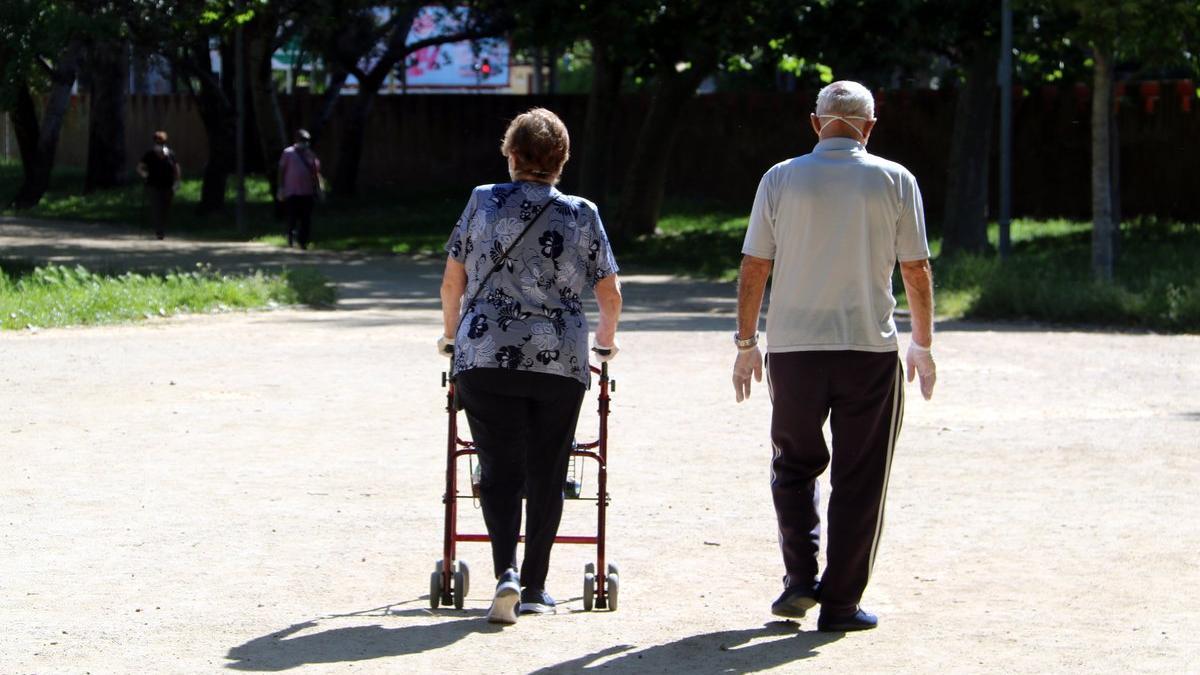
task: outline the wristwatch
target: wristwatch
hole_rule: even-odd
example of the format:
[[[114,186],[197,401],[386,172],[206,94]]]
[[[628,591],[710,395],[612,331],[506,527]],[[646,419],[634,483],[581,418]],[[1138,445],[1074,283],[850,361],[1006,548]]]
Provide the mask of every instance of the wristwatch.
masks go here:
[[[735,344],[739,350],[747,350],[757,346],[759,335],[757,332],[749,338],[741,339],[736,331],[734,332],[733,337]]]

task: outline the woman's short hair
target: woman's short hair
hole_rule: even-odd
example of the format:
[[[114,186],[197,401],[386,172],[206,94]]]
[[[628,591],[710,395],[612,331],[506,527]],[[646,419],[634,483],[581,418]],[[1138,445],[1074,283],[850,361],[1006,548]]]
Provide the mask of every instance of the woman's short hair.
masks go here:
[[[569,157],[570,140],[566,126],[556,114],[544,108],[533,108],[511,120],[504,135],[500,151],[506,158],[514,154],[514,173],[528,175],[556,183]]]
[[[167,132],[160,130],[154,132],[153,136],[153,140],[155,143],[164,144],[167,142],[168,137]]]
[[[856,116],[874,120],[874,101],[870,90],[858,82],[850,81],[838,81],[830,84],[821,89],[818,94],[816,104],[816,112],[818,116],[827,115]]]

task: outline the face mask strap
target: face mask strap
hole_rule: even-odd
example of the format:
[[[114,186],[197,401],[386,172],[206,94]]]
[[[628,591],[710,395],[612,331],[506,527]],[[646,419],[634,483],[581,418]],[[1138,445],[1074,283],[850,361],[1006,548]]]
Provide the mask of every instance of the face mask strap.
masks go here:
[[[823,115],[817,115],[818,119],[827,118],[832,118],[820,126],[818,133],[822,133],[827,126],[836,120],[840,120],[852,129],[853,129],[860,139],[865,141],[865,134],[857,127],[848,120],[853,120],[872,121],[868,118],[857,116],[845,116],[830,114]]]

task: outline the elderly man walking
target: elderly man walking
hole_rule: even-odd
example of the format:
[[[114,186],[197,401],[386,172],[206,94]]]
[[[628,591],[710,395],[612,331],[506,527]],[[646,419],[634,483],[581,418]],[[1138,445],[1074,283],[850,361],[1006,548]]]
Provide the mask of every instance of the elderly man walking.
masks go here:
[[[775,615],[796,619],[820,602],[819,631],[848,631],[875,628],[878,619],[858,606],[874,563],[883,523],[885,497],[893,452],[903,416],[903,374],[893,313],[892,275],[898,260],[912,315],[912,333],[906,356],[909,382],[917,372],[923,397],[931,398],[936,372],[931,352],[933,304],[932,279],[921,198],[914,176],[902,166],[869,154],[865,148],[875,122],[873,96],[863,85],[843,80],[821,89],[810,123],[820,139],[811,153],[774,165],[761,179],[746,232],[738,289],[738,324],[733,381],[739,403],[750,395],[752,378],[761,382],[763,363],[757,328],[767,277],[774,275],[767,318],[767,375],[772,404],[771,433],[773,452],[771,483],[785,570],[783,593],[770,608]],[[821,534],[817,478],[831,465],[831,491],[828,509],[826,569],[818,576],[818,552]],[[832,436],[832,460],[821,429],[828,418]]]

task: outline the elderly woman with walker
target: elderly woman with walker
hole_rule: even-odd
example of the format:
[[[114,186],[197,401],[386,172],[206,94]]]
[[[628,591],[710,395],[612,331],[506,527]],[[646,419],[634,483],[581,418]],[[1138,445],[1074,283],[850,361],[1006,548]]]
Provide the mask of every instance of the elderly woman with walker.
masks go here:
[[[480,502],[491,545],[497,585],[487,621],[512,625],[520,614],[554,613],[556,601],[545,591],[550,555],[563,512],[563,490],[572,442],[585,390],[591,384],[588,351],[589,324],[580,297],[586,285],[597,297],[600,314],[592,349],[599,361],[611,360],[617,353],[616,331],[622,302],[615,260],[595,205],[586,199],[564,194],[555,188],[570,153],[566,125],[551,111],[536,107],[514,118],[505,132],[500,152],[507,158],[511,182],[476,186],[446,245],[447,258],[441,290],[445,334],[438,340],[439,354],[452,354],[452,376],[476,446],[481,469]],[[526,500],[526,537],[522,565],[517,564],[522,492]]]

